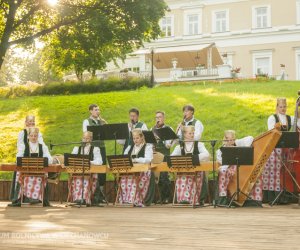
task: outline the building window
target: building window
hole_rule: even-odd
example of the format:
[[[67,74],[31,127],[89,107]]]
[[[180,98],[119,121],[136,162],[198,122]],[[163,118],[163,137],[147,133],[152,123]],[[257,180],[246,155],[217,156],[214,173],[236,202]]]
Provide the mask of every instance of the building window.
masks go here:
[[[257,76],[258,75],[268,75],[268,76],[272,75],[272,52],[265,52],[261,53],[254,53],[253,56],[253,75]]]
[[[296,3],[296,19],[297,17],[296,23],[299,24],[300,24],[300,0],[297,0]]]
[[[266,28],[271,27],[271,20],[270,7],[268,6],[264,6],[260,7],[254,7],[253,10],[253,28],[258,29]]]
[[[223,10],[225,11],[217,11],[213,12],[213,32],[224,32],[229,31],[229,15],[227,10]]]
[[[189,14],[191,15],[187,15],[187,35],[195,35],[199,34],[199,15],[197,14]]]
[[[160,24],[161,30],[161,37],[170,37],[174,35],[173,28],[173,18],[170,16],[162,18],[160,23],[161,25]]]

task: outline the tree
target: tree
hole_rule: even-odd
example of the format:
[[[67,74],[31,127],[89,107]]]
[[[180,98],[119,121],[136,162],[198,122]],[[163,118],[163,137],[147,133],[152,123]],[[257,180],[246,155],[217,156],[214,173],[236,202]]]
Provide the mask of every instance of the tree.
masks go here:
[[[71,26],[61,28],[50,40],[44,50],[44,55],[43,59],[45,67],[49,70],[53,70],[59,72],[69,70],[74,70],[80,81],[84,70],[88,70],[94,76],[97,69],[101,69],[105,68],[107,62],[119,58],[124,59],[125,55],[131,52],[138,47],[145,41],[156,38],[160,33],[160,29],[158,23],[159,19],[163,17],[166,9],[165,3],[162,0],[116,1],[104,1],[106,3],[97,9],[83,22],[79,22]]]
[[[142,14],[134,12],[135,6],[142,2],[147,11],[152,6],[152,2],[159,3],[159,7],[164,9],[165,7],[163,0],[153,0],[149,1],[150,5],[144,0],[137,1],[133,0],[62,0],[58,1],[58,5],[53,7],[49,5],[47,0],[0,0],[0,34],[1,38],[0,43],[0,67],[1,69],[7,50],[14,45],[27,45],[32,43],[34,39],[43,37],[50,34],[55,31],[59,31],[61,27],[73,27],[75,24],[84,23],[97,13],[111,22],[112,17],[116,19],[111,23],[125,25],[123,21],[128,22],[125,27],[140,25],[137,23],[130,23],[131,19],[126,18],[127,13],[134,13],[138,18]],[[124,30],[124,27],[118,27]],[[156,6],[155,10],[159,10]],[[145,28],[140,31],[143,32]]]

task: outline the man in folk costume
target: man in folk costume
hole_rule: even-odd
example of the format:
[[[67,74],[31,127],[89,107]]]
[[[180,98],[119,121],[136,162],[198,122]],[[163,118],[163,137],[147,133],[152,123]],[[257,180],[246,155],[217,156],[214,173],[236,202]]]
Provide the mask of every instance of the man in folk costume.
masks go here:
[[[223,205],[227,205],[229,201],[228,196],[227,189],[229,184],[232,180],[236,172],[236,165],[224,165],[220,166],[219,168],[218,181],[218,194],[219,198],[218,200],[218,204]],[[224,142],[223,147],[232,147],[236,146],[241,147],[250,147],[252,144],[254,139],[252,136],[248,136],[240,139],[236,139],[236,134],[234,130],[226,130],[224,134]],[[254,186],[255,191],[251,193],[252,197],[254,200],[261,201],[262,194],[262,190],[261,188],[257,189],[258,188],[256,187],[261,185],[261,181],[258,185]],[[221,165],[222,163],[222,153],[220,149],[218,149],[216,154],[217,162]]]
[[[129,137],[128,139],[124,140],[118,140],[117,142],[122,145],[123,145],[123,154],[129,145],[130,146],[133,145],[132,134],[131,136],[131,131],[137,128],[139,128],[143,130],[148,130],[146,124],[141,121],[139,121],[140,112],[139,111],[137,108],[131,108],[129,111],[129,116],[130,122],[128,123]]]
[[[163,128],[168,127],[172,129],[169,125],[165,125],[165,112],[163,111],[157,111],[155,115],[156,123],[152,130],[154,134],[157,138],[158,140],[156,144],[154,146],[155,151],[160,153],[164,155],[165,156],[169,156],[170,154],[170,149],[172,144],[172,140],[168,140],[164,141],[161,140],[156,136],[155,131],[160,129]],[[169,177],[168,172],[161,172],[159,176],[159,190],[161,198],[161,202],[164,203],[168,203],[168,200],[170,196],[171,187],[171,183]]]
[[[14,190],[14,196],[12,200],[12,206],[21,206],[21,196],[24,195],[24,202],[35,203],[41,202],[42,198],[42,189],[45,188],[44,195],[44,206],[49,206],[48,196],[48,192],[46,188],[47,185],[46,183],[44,187],[42,187],[42,179],[39,177],[34,176],[26,177],[20,180],[20,174],[21,173],[17,172],[15,186],[13,186]],[[24,144],[21,144],[19,148],[18,147],[17,157],[44,157],[48,158],[48,164],[52,164],[52,158],[49,152],[48,148],[45,144],[41,144],[38,142],[39,132],[38,128],[29,127],[28,130],[28,143]],[[23,181],[24,191],[20,190],[20,185]]]
[[[120,181],[121,183],[121,189],[117,198],[121,204],[134,204],[135,206],[139,206],[150,205],[154,197],[155,189],[155,178],[153,173],[149,170],[144,172],[141,172],[139,177],[140,181],[138,182],[136,178],[133,178],[134,174],[130,175],[122,176]],[[142,129],[133,129],[132,132],[133,144],[127,147],[124,154],[131,156],[133,163],[148,164],[150,163],[153,157],[153,146],[150,144],[146,144]]]
[[[195,110],[194,106],[190,104],[186,105],[185,105],[182,110],[183,112],[183,121],[179,124],[177,128],[177,132],[176,132],[180,139],[182,138],[182,127],[185,126],[194,126],[195,130],[194,136],[194,140],[199,141],[201,137],[204,130],[204,126],[203,126],[202,122],[194,118],[194,114]]]
[[[88,205],[98,206],[99,201],[94,196],[97,187],[97,183],[98,175],[96,174],[92,174],[91,181],[93,183],[90,183],[90,180],[85,178],[84,181],[84,185],[82,185],[82,176],[73,176],[69,183],[69,194],[71,198],[71,202],[80,203],[82,196],[82,188],[84,188],[83,197],[84,201],[83,202]],[[77,146],[73,148],[72,154],[83,155],[89,155],[90,159],[90,165],[102,165],[103,163],[99,147],[94,147],[96,146],[91,145],[92,137],[92,133],[88,131],[83,133],[82,142],[83,140],[83,146]]]
[[[90,116],[89,118],[84,120],[83,123],[83,132],[87,132],[87,127],[90,126],[97,126],[107,124],[107,123],[100,115],[100,109],[98,105],[96,104],[91,104],[89,107]],[[106,203],[104,195],[104,187],[106,180],[106,174],[98,174],[98,182],[96,190],[94,195],[96,200],[97,199],[98,199],[100,203]],[[99,147],[102,159],[103,164],[105,165],[106,163],[106,149],[104,141],[99,141],[101,142],[92,143],[93,146],[98,147]]]
[[[286,154],[284,149],[279,148],[275,148],[271,154],[265,166],[262,174],[263,190],[263,202],[272,202],[275,198],[277,194],[281,191],[280,174],[282,165],[281,161],[284,155],[282,154]],[[280,127],[280,131],[289,131],[293,125],[294,121],[294,117],[292,117],[286,114],[287,109],[287,105],[286,98],[277,98],[276,113],[270,116],[269,117],[267,122],[268,130],[270,130],[276,127]],[[300,127],[300,118],[297,121],[297,126]]]
[[[207,189],[206,185],[205,172],[198,172],[197,175],[196,182],[194,181],[194,177],[192,176],[181,175],[177,175],[175,188],[177,203],[189,204],[193,204],[194,199],[197,204],[203,205],[207,194]],[[183,155],[187,156],[192,155],[198,155],[200,163],[201,162],[209,161],[210,157],[209,153],[202,142],[194,141],[195,126],[183,126],[182,130],[184,141],[181,141],[180,145],[177,145],[171,155],[172,156],[178,156]]]

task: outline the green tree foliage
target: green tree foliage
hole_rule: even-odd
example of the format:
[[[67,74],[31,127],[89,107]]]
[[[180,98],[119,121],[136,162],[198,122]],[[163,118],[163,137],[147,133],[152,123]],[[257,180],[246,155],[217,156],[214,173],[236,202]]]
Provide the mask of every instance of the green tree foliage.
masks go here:
[[[131,0],[124,1],[116,0],[101,0],[101,6],[91,12],[89,17],[83,22],[79,22],[71,26],[66,26],[57,31],[44,49],[43,57],[44,65],[47,70],[51,70],[58,72],[69,70],[74,70],[78,78],[82,79],[83,70],[87,70],[94,75],[96,70],[105,68],[107,62],[119,58],[124,59],[125,55],[131,52],[136,48],[142,45],[143,41],[148,41],[157,37],[160,32],[158,21],[163,16],[166,9],[165,3],[160,0],[141,0],[137,1]]]

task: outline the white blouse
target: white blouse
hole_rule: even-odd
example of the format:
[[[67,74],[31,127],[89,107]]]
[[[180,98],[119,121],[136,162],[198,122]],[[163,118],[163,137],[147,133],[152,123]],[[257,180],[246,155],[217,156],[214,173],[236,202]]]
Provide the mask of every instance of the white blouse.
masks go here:
[[[268,124],[268,130],[272,130],[275,126],[276,122],[274,115],[272,115],[268,117],[267,126]],[[286,126],[287,124],[287,119],[286,115],[278,114],[279,121],[281,124]],[[293,126],[294,122],[294,116],[291,116],[291,126]],[[297,121],[297,126],[300,127],[300,118],[298,118]]]
[[[19,132],[17,142],[17,148],[18,148],[22,145],[24,145],[24,130],[23,130]],[[44,143],[43,138],[41,133],[39,131],[38,138],[38,143],[42,144]]]
[[[209,161],[210,159],[210,155],[204,144],[205,143],[198,142],[199,159],[200,163],[204,161]],[[174,150],[171,154],[171,156],[180,156],[181,154],[181,146],[179,145],[177,145]],[[193,152],[194,146],[194,142],[186,142],[185,145],[187,146],[185,147],[189,149],[189,152],[188,152],[185,150],[186,153],[190,153]]]
[[[136,158],[132,159],[133,162],[138,163],[144,164],[149,163],[152,161],[153,157],[153,148],[152,144],[146,144],[145,151],[145,156],[143,157]],[[134,145],[132,153],[132,155],[136,155],[141,149],[143,145],[138,146]],[[124,155],[127,155],[129,152],[131,148],[131,146],[128,146],[124,152]]]
[[[94,147],[93,151],[94,159],[94,160],[90,162],[93,165],[102,165],[103,163],[102,157],[100,151],[101,150],[97,147]],[[91,146],[90,145],[86,145],[84,148],[84,155],[89,155]],[[78,146],[77,146],[73,148],[72,154],[78,154],[79,148]],[[82,152],[81,153],[82,155]]]
[[[254,138],[252,136],[248,136],[240,139],[236,139],[235,141],[235,145],[239,147],[249,147],[252,145]],[[219,164],[222,164],[222,153],[220,149],[218,149],[216,153],[216,159]],[[223,165],[218,169],[227,169],[229,165]]]
[[[52,156],[51,156],[47,146],[43,143],[42,142],[43,156],[48,158],[48,164],[52,164],[53,161]],[[35,143],[29,142],[30,153],[39,153],[39,142]],[[23,143],[19,147],[18,146],[17,157],[23,157],[25,152],[25,144]]]

